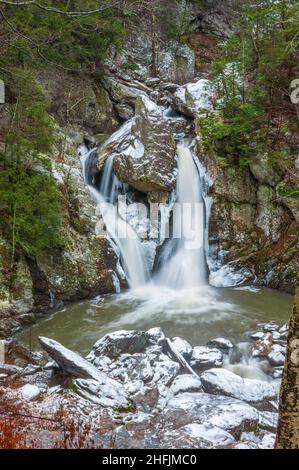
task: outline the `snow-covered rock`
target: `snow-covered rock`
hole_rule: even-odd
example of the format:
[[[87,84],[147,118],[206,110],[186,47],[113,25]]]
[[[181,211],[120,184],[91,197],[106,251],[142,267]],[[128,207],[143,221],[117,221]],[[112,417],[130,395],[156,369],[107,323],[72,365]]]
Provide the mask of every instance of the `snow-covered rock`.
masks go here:
[[[146,193],[156,191],[170,191],[175,187],[176,173],[177,169],[176,156],[176,148],[171,124],[168,119],[164,119],[162,109],[146,96],[140,96],[136,101],[136,116],[133,121],[130,134],[123,143],[116,148],[114,155],[114,170],[119,179],[140,191]]]
[[[193,348],[191,359],[191,366],[196,369],[198,368],[202,368],[221,367],[223,363],[223,355],[218,349],[205,347],[206,346],[197,346]]]
[[[243,400],[249,403],[260,403],[266,400],[274,399],[277,394],[274,386],[267,382],[251,379],[245,379],[225,369],[212,369],[204,372],[201,376],[201,380],[203,387],[206,392],[224,395]]]
[[[272,347],[270,352],[267,357],[271,365],[276,366],[283,366],[285,361],[285,357],[286,349],[284,346],[278,344],[274,344]]]
[[[263,329],[265,332],[269,332],[278,331],[279,329],[279,325],[277,324],[273,321],[270,322],[263,325]]]
[[[37,399],[40,395],[41,394],[41,390],[36,386],[31,384],[25,384],[20,390],[21,395],[24,400],[29,401],[33,401]]]
[[[66,348],[58,342],[54,340],[44,337],[39,337],[39,341],[42,347],[59,366],[66,372],[76,377],[81,378],[88,378],[101,381],[103,378],[102,374],[89,362],[83,358],[78,354]]]
[[[162,439],[168,443],[169,448],[188,448],[210,449],[229,448],[236,442],[233,436],[228,432],[217,427],[212,427],[196,423],[191,423],[173,431],[166,432]]]
[[[267,357],[272,348],[273,340],[272,334],[270,332],[265,334],[264,335],[264,336],[256,342],[252,350],[252,356],[255,357]]]
[[[197,379],[194,375],[190,374],[181,374],[183,375],[178,375],[174,380],[170,388],[171,392],[175,395],[186,392],[197,392],[202,391],[202,386],[199,376]]]
[[[258,411],[247,403],[229,397],[217,396],[205,393],[183,393],[177,395],[169,400],[166,407],[162,410],[162,418],[170,423],[175,423],[177,427],[192,423],[193,422],[223,429],[229,431],[237,431],[241,429],[245,430],[248,425],[249,430],[254,425],[258,423]]]
[[[213,93],[211,83],[209,80],[201,79],[195,83],[189,83],[181,87],[174,93],[173,97],[173,101],[172,106],[178,111],[186,115],[194,118],[206,113],[212,110],[213,106],[211,100]]]
[[[229,340],[225,338],[214,338],[207,343],[208,346],[217,348],[223,350],[227,351],[233,348],[233,343]]]
[[[171,341],[176,350],[183,356],[183,358],[187,360],[187,361],[190,360],[192,353],[192,347],[189,342],[184,339],[180,337],[173,337]]]
[[[96,380],[76,379],[75,384],[77,388],[78,393],[86,399],[94,403],[104,407],[128,407],[129,403],[128,399],[128,395],[123,386],[117,382],[107,377],[101,381]]]
[[[122,330],[107,334],[96,342],[93,347],[90,353],[87,357],[87,359],[93,362],[96,357],[102,356],[106,356],[110,358],[117,358],[121,354],[125,353],[128,354],[132,354],[140,352],[144,350],[147,344],[147,338],[146,333],[141,331],[127,330]]]

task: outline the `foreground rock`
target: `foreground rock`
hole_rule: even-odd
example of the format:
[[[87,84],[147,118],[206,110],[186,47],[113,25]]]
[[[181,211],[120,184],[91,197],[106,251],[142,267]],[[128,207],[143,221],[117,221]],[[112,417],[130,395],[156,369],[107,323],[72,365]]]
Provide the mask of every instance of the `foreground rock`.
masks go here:
[[[83,396],[93,402],[102,406],[118,406],[125,407],[129,405],[128,400],[128,396],[122,384],[111,378],[106,374],[95,367],[89,362],[74,352],[66,348],[59,343],[51,339],[43,337],[38,337],[43,348],[62,369],[73,376],[78,378],[75,383]]]
[[[78,388],[78,393],[85,398],[93,403],[97,404],[103,407],[108,407],[118,408],[119,410],[123,410],[127,409],[131,406],[132,408],[132,402],[129,401],[128,396],[123,386],[117,382],[106,377],[105,377],[103,373],[103,380],[101,381],[81,379],[76,379],[75,384]]]
[[[195,422],[199,424],[203,424],[209,427],[215,426],[224,430],[237,432],[246,426],[251,427],[257,424],[259,419],[259,414],[257,410],[251,406],[239,400],[230,397],[216,396],[205,393],[182,393],[169,400],[166,407],[163,411],[163,418],[170,422],[175,423],[177,427]]]
[[[252,379],[245,379],[225,369],[212,369],[201,374],[201,380],[204,390],[209,393],[217,393],[239,399],[251,403],[260,403],[268,400],[275,399],[277,394],[274,386],[266,382]]]
[[[87,378],[97,380],[102,380],[102,375],[91,363],[84,359],[78,354],[66,348],[56,341],[45,337],[39,337],[39,341],[42,347],[57,364],[66,372],[76,377],[81,378]]]
[[[228,432],[217,427],[211,427],[196,423],[192,423],[171,432],[167,432],[163,438],[163,445],[164,443],[168,446],[166,447],[175,449],[180,448],[191,448],[208,449],[210,448],[217,449],[229,448],[233,446],[236,442],[233,436]]]

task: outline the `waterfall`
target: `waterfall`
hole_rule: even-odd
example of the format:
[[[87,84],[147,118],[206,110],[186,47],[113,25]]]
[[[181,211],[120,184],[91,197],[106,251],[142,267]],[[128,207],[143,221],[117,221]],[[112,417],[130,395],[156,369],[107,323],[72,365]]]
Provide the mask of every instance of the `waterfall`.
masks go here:
[[[173,218],[173,234],[172,239],[167,242],[160,261],[161,269],[156,278],[156,283],[177,289],[183,289],[195,287],[207,284],[207,272],[205,256],[205,213],[200,174],[194,161],[192,154],[186,143],[182,142],[177,146],[178,164],[177,195],[177,202],[174,209]]]
[[[113,158],[109,156],[106,160],[99,187],[99,189],[87,182],[86,168],[88,159],[93,150],[89,151],[83,145],[78,149],[83,169],[84,178],[92,197],[97,204],[102,216],[108,234],[113,240],[119,251],[120,258],[130,287],[135,288],[145,284],[148,278],[145,259],[141,243],[136,233],[130,225],[119,215],[116,203],[118,194],[122,185],[113,171]]]

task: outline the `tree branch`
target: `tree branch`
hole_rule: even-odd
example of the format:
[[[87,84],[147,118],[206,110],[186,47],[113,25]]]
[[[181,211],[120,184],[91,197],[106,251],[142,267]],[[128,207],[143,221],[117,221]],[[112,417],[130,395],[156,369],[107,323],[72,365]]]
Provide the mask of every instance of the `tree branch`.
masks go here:
[[[103,5],[96,9],[87,11],[63,11],[58,8],[46,6],[41,4],[35,0],[22,1],[16,2],[8,0],[0,0],[0,4],[18,7],[19,6],[34,6],[42,10],[52,13],[54,13],[70,17],[85,17],[90,16],[94,14],[99,13],[113,7],[117,6],[120,2],[120,0],[111,1],[107,4]]]

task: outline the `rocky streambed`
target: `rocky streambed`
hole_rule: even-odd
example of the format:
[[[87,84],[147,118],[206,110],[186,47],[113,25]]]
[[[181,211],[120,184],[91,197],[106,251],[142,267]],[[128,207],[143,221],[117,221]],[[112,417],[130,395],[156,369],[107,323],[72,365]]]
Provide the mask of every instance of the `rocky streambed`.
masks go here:
[[[0,365],[0,394],[1,398],[0,447],[27,447],[158,448],[273,448],[277,423],[277,397],[284,360],[288,327],[269,322],[258,325],[257,331],[248,334],[248,341],[234,344],[227,338],[213,338],[204,346],[194,346],[181,337],[167,338],[160,327],[152,328],[146,331],[132,330],[122,330],[106,334],[95,343],[86,359],[54,340],[44,337],[39,338],[43,352],[30,352],[15,342],[6,342],[8,364]]]

